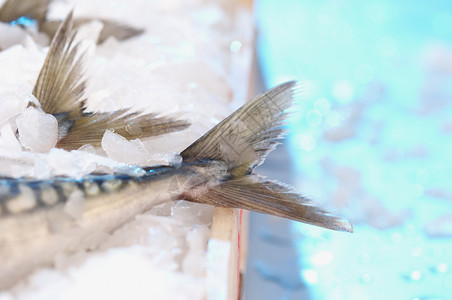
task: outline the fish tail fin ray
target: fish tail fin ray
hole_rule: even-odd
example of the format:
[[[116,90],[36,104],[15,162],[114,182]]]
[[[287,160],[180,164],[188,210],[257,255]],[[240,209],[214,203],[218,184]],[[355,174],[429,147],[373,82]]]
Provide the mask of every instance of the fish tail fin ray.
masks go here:
[[[136,28],[130,25],[115,21],[106,19],[90,18],[74,18],[74,27],[77,28],[84,24],[91,22],[95,20],[102,22],[103,26],[98,39],[98,45],[104,42],[110,37],[114,37],[117,41],[122,41],[141,35],[145,30],[140,28]],[[62,22],[54,20],[51,21],[47,20],[47,21],[40,23],[40,31],[44,32],[51,38],[55,35],[58,29]]]
[[[86,98],[85,99],[86,81],[84,77],[84,67],[83,62],[84,54],[80,49],[80,43],[76,41],[76,31],[72,11],[61,24],[51,43],[48,53],[33,90],[33,94],[39,102],[43,111],[56,116],[58,123],[58,140],[57,147],[69,150],[77,149],[86,144],[91,144],[95,146],[100,146],[102,137],[106,130],[111,129],[128,139],[147,138],[182,130],[188,127],[190,123],[184,120],[179,120],[170,116],[163,116],[153,113],[134,112],[128,109],[122,109],[111,112],[88,112],[85,106]]]
[[[281,128],[289,116],[288,110],[293,104],[301,88],[297,82],[291,81],[275,87],[251,100],[213,128],[181,153],[184,163],[195,164],[212,161],[220,161],[227,167],[227,175],[223,176],[216,184],[196,185],[183,193],[182,198],[192,201],[226,207],[239,208],[278,216],[335,230],[353,232],[352,225],[346,220],[332,216],[322,209],[314,206],[307,198],[292,192],[290,188],[277,182],[263,180],[260,176],[253,174],[253,169],[264,161],[267,154],[273,150],[278,144],[276,140],[281,139],[285,134],[285,130]]]
[[[72,13],[71,11],[59,28],[51,43],[48,53],[33,90],[33,94],[38,100],[44,112],[51,114],[67,114],[70,119],[81,115],[84,107],[84,92],[86,88],[86,83],[83,79],[83,54],[79,53],[80,44],[75,42],[76,31],[73,28]]]
[[[286,131],[280,127],[285,123],[288,116],[287,109],[291,107],[300,89],[300,85],[295,80],[282,84],[265,92],[248,102],[201,137],[181,153],[182,158],[187,162],[191,163],[207,159],[214,160],[219,160],[225,162],[228,166],[230,173],[237,177],[243,176],[262,163],[268,153],[272,151],[278,143],[276,141],[284,136]]]
[[[321,208],[314,206],[310,200],[300,195],[293,192],[291,188],[283,184],[273,181],[268,181],[261,178],[256,180],[256,176],[230,180],[215,186],[211,187],[206,190],[199,190],[195,188],[186,192],[183,196],[183,198],[194,202],[198,202],[217,206],[239,208],[262,213],[269,214],[305,223],[338,231],[353,232],[353,227],[349,222],[342,218],[333,216]]]
[[[28,17],[35,20],[39,22],[44,22],[45,20],[49,5],[52,0],[6,0],[0,7],[0,22],[12,22],[16,20],[21,17]]]
[[[100,147],[105,130],[109,129],[129,140],[139,138],[146,138],[183,130],[191,125],[188,121],[178,119],[171,116],[161,116],[155,113],[149,113],[133,112],[128,109],[122,109],[113,112],[105,113],[97,113],[85,114],[73,121],[70,130],[57,142],[57,147],[68,149],[77,149],[86,144],[90,144],[96,147]]]

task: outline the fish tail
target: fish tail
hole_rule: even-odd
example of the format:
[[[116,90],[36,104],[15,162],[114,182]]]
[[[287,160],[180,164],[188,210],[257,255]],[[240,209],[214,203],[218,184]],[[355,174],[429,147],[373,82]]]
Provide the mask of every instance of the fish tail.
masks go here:
[[[86,144],[90,144],[96,147],[100,147],[102,138],[107,128],[112,130],[129,140],[139,138],[144,139],[186,129],[191,124],[187,121],[177,119],[177,116],[164,116],[154,113],[135,112],[130,109],[123,109],[110,112],[93,112],[87,110],[85,93],[87,82],[84,73],[84,53],[81,48],[81,44],[76,38],[77,31],[76,22],[73,18],[72,11],[59,26],[52,40],[48,53],[33,90],[33,94],[39,102],[40,108],[46,113],[54,115],[58,122],[58,141],[56,147],[68,150],[77,149]],[[31,102],[29,106],[37,106]]]
[[[269,152],[273,150],[278,144],[277,140],[282,138],[285,134],[285,130],[281,128],[289,116],[288,110],[292,105],[301,88],[297,82],[291,81],[280,85],[258,96],[240,108],[196,141],[181,153],[184,164],[200,164],[212,161],[221,161],[227,168],[227,175],[222,177],[218,185],[196,186],[184,192],[183,198],[192,201],[226,207],[239,208],[278,216],[334,230],[353,232],[353,227],[348,221],[331,215],[321,208],[314,206],[310,200],[293,192],[291,188],[283,184],[273,181],[269,181],[254,173],[254,168],[262,163]]]
[[[45,20],[49,5],[52,0],[32,0],[34,1],[26,0],[6,0],[0,7],[0,22],[12,22],[16,21],[21,17],[26,17],[35,20],[39,23],[44,22]]]

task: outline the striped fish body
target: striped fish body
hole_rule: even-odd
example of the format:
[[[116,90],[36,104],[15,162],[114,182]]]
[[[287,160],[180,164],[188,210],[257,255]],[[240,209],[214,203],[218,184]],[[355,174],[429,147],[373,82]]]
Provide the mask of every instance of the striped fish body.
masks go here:
[[[145,174],[136,177],[125,175],[91,175],[81,179],[55,178],[43,180],[0,178],[0,289],[8,288],[38,268],[53,266],[56,257],[90,249],[96,249],[105,237],[138,214],[164,201],[179,199],[225,207],[240,208],[270,214],[335,230],[352,232],[353,228],[347,221],[330,215],[322,209],[313,205],[310,200],[294,192],[286,185],[273,181],[269,181],[254,173],[254,168],[264,162],[266,155],[274,149],[285,133],[283,127],[300,88],[297,82],[291,81],[272,88],[248,102],[218,124],[180,153],[182,164],[172,167],[150,167]],[[56,146],[69,150],[88,144],[99,147],[105,130],[112,130],[128,139],[155,136],[187,128],[190,123],[170,117],[161,117],[154,114],[142,114],[125,109],[109,113],[86,111],[84,94],[85,86],[82,60],[83,54],[79,52],[79,43],[74,41],[76,33],[72,28],[73,21],[71,12],[60,26],[52,41],[45,61],[33,90],[33,94],[39,102],[28,104],[56,117],[58,124],[58,141]],[[31,4],[29,0],[8,0],[0,10],[0,18],[22,15],[16,11]],[[40,0],[39,3],[49,3],[49,0]]]
[[[58,254],[67,254],[88,249],[95,249],[107,235],[138,214],[164,201],[179,199],[225,207],[240,208],[270,214],[335,230],[352,232],[353,228],[346,220],[332,216],[322,209],[314,206],[309,199],[291,191],[286,185],[266,180],[252,170],[264,161],[265,157],[277,144],[274,140],[280,138],[285,132],[280,127],[287,118],[286,109],[290,107],[297,89],[297,82],[288,82],[263,93],[237,110],[180,153],[183,162],[178,166],[149,168],[144,176],[110,175],[98,176],[94,175],[78,180],[59,178],[38,181],[18,179],[1,179],[0,184],[1,215],[0,219],[0,288],[7,288],[39,267],[52,266]]]
[[[210,164],[198,166],[184,164],[177,167],[157,167],[148,169],[145,175],[137,177],[119,174],[113,175],[92,175],[79,180],[73,180],[66,178],[57,178],[41,181],[9,179],[0,179],[0,200],[1,204],[0,225],[0,289],[6,288],[38,267],[51,267],[56,257],[95,248],[112,232],[138,214],[166,201],[181,199],[185,191],[197,187],[214,185],[227,170],[219,164]]]

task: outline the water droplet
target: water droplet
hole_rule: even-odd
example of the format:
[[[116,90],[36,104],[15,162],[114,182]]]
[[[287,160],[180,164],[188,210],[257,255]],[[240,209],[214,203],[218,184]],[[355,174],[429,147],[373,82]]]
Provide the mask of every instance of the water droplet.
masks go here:
[[[390,238],[393,244],[398,244],[400,243],[402,239],[402,235],[398,232],[391,234]]]
[[[331,105],[329,101],[325,98],[318,98],[314,103],[314,108],[322,115],[323,115],[327,114],[330,110],[331,109]]]
[[[433,271],[434,269],[435,273],[444,273],[448,272],[448,264],[444,263],[438,263],[435,267],[434,265]]]
[[[309,126],[314,127],[315,127],[321,124],[322,120],[322,115],[316,110],[311,110],[307,113],[306,118],[306,120]]]
[[[414,248],[411,251],[411,255],[414,257],[419,257],[422,253],[422,248],[418,247]]]
[[[344,119],[339,113],[335,111],[332,111],[326,115],[324,124],[325,124],[327,128],[333,128],[338,126],[343,123]]]
[[[361,263],[365,264],[369,264],[372,260],[372,258],[370,254],[368,253],[363,253],[362,255],[361,253],[360,259]]]
[[[242,47],[242,43],[240,41],[236,40],[235,40],[230,43],[230,47],[229,47],[231,52],[236,52],[240,51],[241,47]]]
[[[332,262],[333,258],[333,254],[329,251],[321,251],[317,253],[311,258],[311,260],[312,264],[317,265],[326,265]]]
[[[310,135],[301,135],[299,139],[300,148],[306,151],[311,151],[314,149],[316,145],[316,141],[314,137]]]
[[[362,283],[368,284],[372,282],[373,281],[373,277],[370,273],[366,273],[362,275],[361,278]]]
[[[317,284],[318,280],[318,275],[316,271],[311,269],[307,269],[302,271],[302,277],[305,281],[307,283],[311,285],[313,285]]]
[[[411,272],[409,276],[411,280],[416,281],[420,281],[418,280],[422,279],[422,274],[419,270],[415,270]]]
[[[416,282],[420,281],[423,277],[423,275],[421,271],[417,270],[413,270],[413,271],[406,273],[405,272],[402,276],[402,278],[409,282]]]
[[[333,88],[333,94],[336,99],[341,102],[345,103],[349,102],[353,99],[354,95],[354,90],[353,86],[351,82],[347,80],[341,80],[337,81]]]

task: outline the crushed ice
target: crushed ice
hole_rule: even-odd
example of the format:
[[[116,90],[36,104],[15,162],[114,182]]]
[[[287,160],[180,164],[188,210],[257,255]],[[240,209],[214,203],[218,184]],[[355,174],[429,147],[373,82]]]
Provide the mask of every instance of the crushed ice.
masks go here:
[[[226,3],[206,3],[202,1],[135,1],[126,4],[118,1],[89,0],[52,1],[48,15],[49,19],[61,19],[74,7],[76,16],[94,16],[113,20],[147,30],[144,34],[124,42],[110,38],[96,48],[92,45],[103,25],[96,21],[83,26],[79,35],[92,41],[84,46],[90,53],[86,60],[87,106],[90,111],[106,112],[124,108],[167,114],[182,113],[180,118],[189,120],[193,124],[188,130],[148,140],[128,140],[110,130],[105,132],[100,149],[87,144],[78,150],[68,151],[55,148],[57,128],[53,117],[42,112],[31,93],[48,49],[48,39],[31,28],[26,31],[0,23],[0,136],[0,168],[3,176],[45,178],[59,175],[80,178],[94,171],[126,173],[135,176],[143,175],[145,171],[139,167],[157,164],[178,165],[181,161],[180,152],[233,110],[247,98],[252,28],[250,14],[246,10],[230,15],[231,7]],[[98,251],[56,257],[56,263],[64,272],[54,269],[42,269],[13,289],[12,293],[0,292],[0,298],[64,298],[69,295],[74,298],[118,298],[201,299],[205,298],[205,250],[214,211],[210,206],[181,202],[171,202],[155,208],[109,235],[98,237],[106,241]],[[79,219],[83,201],[80,196],[75,193],[64,209],[73,220]],[[30,101],[38,108],[26,108]],[[230,51],[231,42],[235,45],[234,52]]]

